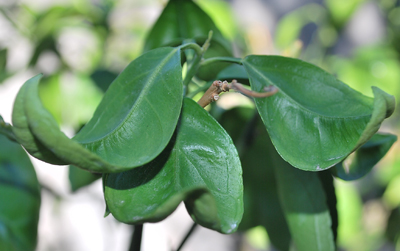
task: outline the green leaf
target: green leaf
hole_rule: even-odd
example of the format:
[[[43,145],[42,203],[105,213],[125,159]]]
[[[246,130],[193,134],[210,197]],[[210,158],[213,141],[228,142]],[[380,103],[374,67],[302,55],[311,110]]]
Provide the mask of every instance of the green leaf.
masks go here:
[[[160,48],[144,54],[129,65],[111,85],[97,109],[93,117],[72,141],[60,131],[55,120],[43,106],[38,96],[39,75],[26,82],[17,96],[13,112],[13,130],[18,140],[33,156],[53,164],[71,164],[95,172],[118,172],[127,170],[151,161],[165,148],[175,130],[182,104],[182,84],[179,48]]]
[[[108,70],[104,69],[97,69],[97,70],[93,72],[90,76],[90,77],[100,89],[104,92],[106,92],[111,83],[117,78],[117,74]]]
[[[256,106],[268,131],[274,145],[281,156],[292,165],[303,170],[315,171],[327,169],[343,160],[352,152],[367,141],[379,128],[382,121],[393,113],[394,107],[394,97],[373,86],[375,99],[364,96],[352,89],[318,67],[296,59],[274,56],[256,56],[252,55],[244,58],[243,63],[250,79],[251,86],[254,91],[261,92],[266,86],[275,85],[280,91],[271,97],[255,100]]]
[[[30,161],[25,152],[20,145],[10,141],[4,136],[0,134],[0,250],[19,250],[24,251],[35,250],[37,239],[37,227],[39,218],[40,200],[40,188],[35,171]]]
[[[156,222],[163,219],[173,212],[180,202],[184,200],[188,211],[194,221],[203,226],[225,233],[230,233],[236,230],[243,214],[242,188],[242,172],[237,152],[230,137],[225,131],[208,113],[192,100],[184,99],[183,109],[176,133],[167,147],[156,159],[146,165],[124,172],[116,174],[106,174],[104,179],[106,204],[109,210],[117,220],[131,224],[139,224],[145,222]]]
[[[276,161],[282,164],[274,165],[279,192],[280,199],[289,227],[292,236],[297,250],[302,251],[326,251],[335,250],[334,238],[331,227],[332,223],[325,193],[323,185],[320,180],[317,173],[304,171],[294,168],[277,156]]]
[[[170,0],[151,30],[148,35],[145,42],[144,51],[147,51],[156,48],[166,46],[176,46],[181,45],[186,39],[195,40],[198,44],[202,45],[206,40],[210,31],[213,31],[213,35],[211,44],[204,56],[204,58],[208,58],[216,56],[232,56],[230,43],[226,40],[210,18],[197,4],[190,0]],[[226,63],[217,62],[206,66],[200,67],[198,71],[199,77],[205,80],[212,80],[220,70],[229,65]]]
[[[394,244],[398,243],[400,235],[400,208],[398,207],[391,211],[390,215],[387,221],[387,224],[385,234],[388,240]]]
[[[318,172],[318,176],[322,185],[324,189],[327,201],[326,201],[328,206],[332,223],[331,227],[334,239],[335,244],[336,243],[338,232],[338,227],[339,223],[337,205],[336,190],[335,192],[334,180],[329,170],[324,171]]]
[[[142,165],[154,159],[165,147],[169,141],[175,129],[181,109],[183,96],[182,73],[180,62],[180,49],[168,47],[153,50],[144,54],[132,62],[118,77],[109,88],[95,112],[93,117],[73,139],[114,165],[134,167]]]
[[[390,134],[381,134],[377,133],[366,143],[363,145],[346,159],[342,162],[338,163],[332,171],[336,176],[344,180],[355,180],[360,178],[367,174],[385,155],[397,139],[397,136]]]
[[[27,92],[29,86],[35,85],[37,86],[42,75],[40,74],[28,80],[21,88],[18,93],[14,103],[12,115],[12,121],[13,125],[12,130],[15,135],[17,140],[25,149],[28,153],[34,157],[52,164],[59,165],[63,165],[67,163],[59,158],[36,138],[32,133],[29,127],[28,118],[27,119],[25,108],[28,94],[34,95],[36,94],[38,100],[38,90],[36,86],[36,93],[32,92]],[[58,128],[58,125],[54,118],[50,115],[48,111],[44,109],[39,99],[38,107],[36,107],[37,112],[40,107],[51,120],[51,123]]]
[[[244,197],[244,214],[238,230],[243,231],[261,225],[267,230],[269,238],[274,247],[282,251],[289,250],[291,240],[291,236],[280,203],[277,190],[277,185],[274,173],[272,155],[277,154],[269,138],[264,125],[254,109],[246,108],[235,108],[226,112],[221,116],[220,123],[227,131],[231,136],[240,152],[243,171]]]
[[[75,192],[79,189],[88,185],[92,183],[102,177],[100,174],[97,174],[91,173],[87,171],[74,166],[69,166],[69,181],[71,188],[72,191]]]
[[[167,5],[150,31],[145,42],[144,52],[156,48],[166,46],[174,46],[181,45],[185,39],[193,39],[202,43],[207,39],[210,29],[213,31],[213,39],[219,42],[226,49],[230,50],[230,43],[224,38],[211,19],[198,5],[191,0],[170,0]]]

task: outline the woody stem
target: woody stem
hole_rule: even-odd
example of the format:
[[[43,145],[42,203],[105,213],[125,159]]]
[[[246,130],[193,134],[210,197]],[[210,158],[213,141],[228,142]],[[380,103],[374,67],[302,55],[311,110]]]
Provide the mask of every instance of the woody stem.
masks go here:
[[[198,104],[204,108],[205,107],[214,101],[218,101],[220,92],[228,92],[231,88],[247,96],[258,98],[263,98],[271,96],[278,92],[278,88],[271,86],[264,88],[265,92],[261,92],[261,93],[249,90],[243,87],[243,85],[239,83],[235,80],[232,80],[231,85],[226,81],[215,80],[212,84],[207,90],[198,102]]]

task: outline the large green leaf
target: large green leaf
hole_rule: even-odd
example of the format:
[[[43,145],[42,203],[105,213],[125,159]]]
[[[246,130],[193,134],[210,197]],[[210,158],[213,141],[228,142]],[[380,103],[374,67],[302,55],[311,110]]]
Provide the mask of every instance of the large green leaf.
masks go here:
[[[397,136],[390,134],[381,134],[377,133],[366,143],[363,145],[345,160],[337,164],[334,169],[331,169],[334,174],[338,177],[344,180],[355,180],[360,178],[367,174],[384,156],[397,139]]]
[[[308,172],[294,168],[278,156],[274,159],[276,160],[275,170],[279,192],[280,199],[293,240],[298,251],[326,251],[335,250],[334,237],[331,227],[332,223],[325,193],[324,187],[319,178],[318,173],[312,172]]]
[[[124,172],[116,174],[106,174],[104,181],[104,193],[108,209],[117,220],[127,223],[135,224],[160,221],[173,212],[180,202],[184,200],[189,213],[195,222],[223,233],[230,233],[236,230],[243,215],[242,186],[242,172],[237,152],[230,137],[225,131],[208,113],[192,100],[185,99],[181,116],[176,133],[167,147],[156,159],[146,165]]]
[[[266,228],[270,240],[274,247],[282,251],[288,250],[291,242],[291,237],[280,203],[277,190],[277,186],[273,167],[274,163],[272,155],[277,154],[268,136],[264,126],[255,109],[245,108],[235,108],[222,114],[220,121],[221,124],[231,136],[240,151],[243,173],[244,197],[244,213],[243,218],[238,229],[243,231],[260,225]]]
[[[81,168],[97,172],[117,172],[127,170],[151,161],[165,148],[175,130],[182,104],[182,84],[179,48],[160,48],[147,53],[132,62],[118,77],[109,88],[93,117],[83,129],[71,140],[60,131],[55,120],[43,106],[38,96],[39,75],[26,82],[17,96],[13,112],[13,130],[18,140],[33,156],[53,164],[72,164]]]
[[[17,250],[24,251],[35,250],[37,239],[37,227],[39,218],[40,200],[40,189],[34,168],[25,152],[20,145],[10,141],[4,136],[0,134],[0,250]]]
[[[151,30],[148,35],[145,42],[144,51],[147,51],[156,48],[166,46],[178,46],[188,39],[193,40],[200,44],[204,43],[208,36],[209,31],[213,31],[213,35],[211,45],[203,57],[206,58],[217,56],[232,56],[230,43],[226,40],[208,15],[196,4],[191,0],[170,0]],[[214,78],[219,71],[227,66],[229,64],[218,62],[199,68],[198,75],[205,80],[210,80]]]
[[[180,64],[180,49],[167,47],[153,50],[144,54],[129,64],[126,68],[109,87],[103,99],[96,110],[93,117],[74,138],[88,149],[115,165],[132,167],[144,164],[155,158],[165,147],[169,141],[175,129],[181,109],[183,92],[182,81],[182,72]]]
[[[275,85],[280,91],[272,97],[254,100],[274,145],[281,156],[292,165],[303,170],[317,171],[326,169],[338,163],[363,144],[378,130],[382,121],[393,113],[394,107],[394,97],[373,86],[375,99],[364,96],[352,89],[318,67],[296,59],[274,56],[258,56],[250,55],[242,61],[248,74],[252,89],[259,92],[269,85]]]

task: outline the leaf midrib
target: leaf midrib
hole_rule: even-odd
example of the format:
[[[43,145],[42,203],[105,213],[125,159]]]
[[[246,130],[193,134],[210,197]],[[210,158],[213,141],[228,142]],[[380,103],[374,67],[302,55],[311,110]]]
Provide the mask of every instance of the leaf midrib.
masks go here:
[[[145,97],[147,95],[144,95],[148,89],[149,89],[154,85],[155,81],[154,82],[155,77],[173,56],[176,52],[179,49],[175,49],[170,52],[160,64],[155,69],[152,74],[148,77],[150,84],[146,85],[145,86],[136,100],[133,104],[132,107],[129,112],[125,119],[123,119],[119,125],[118,125],[112,130],[101,137],[95,140],[83,142],[84,141],[77,141],[81,144],[84,145],[93,144],[97,142],[101,141],[110,135],[117,131],[124,125],[127,120],[129,120],[133,113],[141,102]]]

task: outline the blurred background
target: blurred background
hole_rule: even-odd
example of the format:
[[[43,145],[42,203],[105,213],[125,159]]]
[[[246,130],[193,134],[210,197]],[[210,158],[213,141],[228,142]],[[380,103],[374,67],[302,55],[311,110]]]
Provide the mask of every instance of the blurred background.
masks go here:
[[[65,134],[71,136],[90,119],[104,92],[115,77],[128,63],[140,55],[147,32],[161,12],[167,0],[0,0],[0,113],[7,123],[11,121],[12,105],[18,90],[25,81],[39,73],[44,73],[40,94],[44,104],[56,118]],[[400,100],[400,0],[249,0],[245,1],[197,0],[198,4],[209,14],[222,32],[232,43],[237,57],[242,57],[248,54],[274,54],[295,57],[316,64],[363,94],[372,96],[371,86],[377,86]],[[110,216],[103,218],[105,208],[100,180],[73,193],[70,186],[67,167],[53,166],[32,158],[42,189],[42,204],[40,216],[38,251],[66,250],[128,250],[133,227],[119,223]],[[339,227],[338,243],[341,250],[400,250],[400,149],[398,141],[381,162],[365,177],[355,182],[335,181],[338,199]],[[246,232],[228,236],[198,227],[183,250],[271,250],[264,227],[256,227]],[[175,250],[192,223],[182,204],[174,214],[161,223],[144,225],[143,250]],[[400,115],[397,109],[394,115],[383,124],[381,131],[400,135]]]

